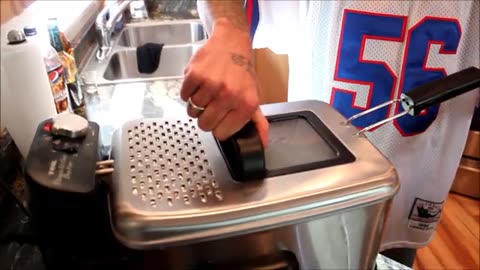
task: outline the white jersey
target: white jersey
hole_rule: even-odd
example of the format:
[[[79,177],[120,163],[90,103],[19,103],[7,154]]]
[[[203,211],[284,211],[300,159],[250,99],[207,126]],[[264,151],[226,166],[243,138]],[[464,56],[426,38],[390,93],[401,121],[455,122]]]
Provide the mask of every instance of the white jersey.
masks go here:
[[[318,99],[329,103],[347,117],[397,97],[403,92],[430,81],[471,66],[479,67],[479,1],[347,1],[283,1],[259,0],[259,21],[253,41],[255,48],[267,47],[278,53],[289,53],[289,100]],[[475,90],[432,108],[422,115],[415,118],[408,115],[366,134],[371,142],[391,161],[398,171],[401,187],[393,202],[387,223],[381,249],[400,247],[418,248],[427,245],[431,239],[458,168],[475,106],[479,99],[479,91]],[[364,127],[402,111],[401,106],[395,105],[375,112],[354,121],[355,126]]]

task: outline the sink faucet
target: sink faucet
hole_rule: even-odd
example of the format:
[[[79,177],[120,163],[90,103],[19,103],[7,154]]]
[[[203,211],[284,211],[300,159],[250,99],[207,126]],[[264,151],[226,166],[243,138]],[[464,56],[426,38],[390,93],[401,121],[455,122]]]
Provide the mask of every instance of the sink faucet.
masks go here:
[[[116,22],[123,12],[134,0],[124,0],[122,1],[106,1],[105,7],[102,10],[98,15],[96,19],[96,28],[98,36],[99,49],[96,54],[96,56],[99,61],[103,61],[108,55],[112,48],[111,36]],[[115,12],[110,12],[112,7],[119,2],[121,2]],[[109,15],[108,21],[107,19],[107,15]]]

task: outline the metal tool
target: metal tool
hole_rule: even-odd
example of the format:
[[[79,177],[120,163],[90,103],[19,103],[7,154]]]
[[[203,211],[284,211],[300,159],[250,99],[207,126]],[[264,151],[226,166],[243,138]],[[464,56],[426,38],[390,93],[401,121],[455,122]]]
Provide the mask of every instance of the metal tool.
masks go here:
[[[351,124],[353,120],[368,114],[379,109],[395,103],[400,103],[403,109],[403,111],[393,116],[368,126],[357,132],[356,135],[359,135],[378,127],[384,125],[384,124],[408,114],[415,116],[419,115],[423,111],[431,106],[436,105],[473,90],[480,87],[480,69],[473,67],[469,67],[440,79],[431,82],[413,89],[407,93],[403,93],[399,99],[394,99],[352,116],[341,124],[346,125]]]

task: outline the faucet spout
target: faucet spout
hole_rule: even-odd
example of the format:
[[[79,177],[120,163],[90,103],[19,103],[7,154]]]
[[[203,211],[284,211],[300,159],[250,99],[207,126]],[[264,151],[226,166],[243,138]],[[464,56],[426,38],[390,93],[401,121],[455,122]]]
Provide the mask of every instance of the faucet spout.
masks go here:
[[[112,46],[111,35],[113,31],[116,22],[123,13],[129,6],[134,0],[122,0],[115,12],[111,12],[113,6],[119,4],[117,3],[121,1],[106,1],[105,7],[101,11],[98,15],[96,19],[96,24],[97,38],[99,46],[96,56],[99,61],[102,61],[107,58],[111,50]],[[108,19],[106,18],[108,14]]]
[[[106,26],[108,27],[106,28],[110,30],[110,34],[112,32],[115,24],[118,19],[134,0],[123,0],[121,4],[119,6],[117,10],[117,12],[111,13],[110,12],[109,21],[108,19]]]

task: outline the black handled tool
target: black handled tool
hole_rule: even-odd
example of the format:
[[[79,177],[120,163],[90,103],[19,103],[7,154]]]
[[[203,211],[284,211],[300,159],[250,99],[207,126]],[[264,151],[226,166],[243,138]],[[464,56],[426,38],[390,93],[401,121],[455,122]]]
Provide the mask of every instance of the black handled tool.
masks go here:
[[[409,114],[413,116],[417,116],[424,110],[431,106],[439,104],[480,87],[480,69],[475,67],[470,67],[436,80],[415,88],[401,95],[400,99],[395,99],[384,103],[355,115],[354,115],[341,124],[349,124],[354,120],[371,112],[394,103],[399,102],[404,110],[403,112],[373,124],[365,128],[358,132],[359,135],[364,132],[380,126],[395,119],[403,116]]]
[[[413,116],[420,114],[425,109],[431,106],[436,105],[477,88],[480,87],[480,69],[473,67],[468,68],[452,74],[441,79],[433,81],[424,85],[418,87],[401,96],[401,102],[403,109]]]
[[[217,141],[231,173],[233,178],[237,181],[242,182],[259,180],[264,178],[266,174],[264,149],[260,138],[254,123],[253,122],[249,122],[238,132],[226,140],[222,141]]]

